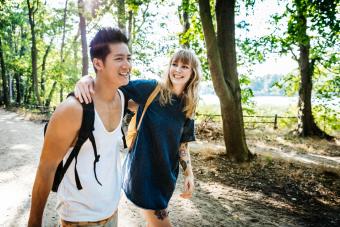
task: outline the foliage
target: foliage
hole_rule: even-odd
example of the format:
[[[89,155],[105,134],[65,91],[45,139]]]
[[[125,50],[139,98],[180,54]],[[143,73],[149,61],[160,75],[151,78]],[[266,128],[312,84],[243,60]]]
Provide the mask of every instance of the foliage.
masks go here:
[[[210,74],[208,66],[207,55],[204,40],[202,25],[199,15],[199,11],[198,6],[194,0],[189,0],[181,2],[183,3],[178,7],[178,13],[183,25],[183,19],[181,15],[185,11],[190,19],[190,27],[186,32],[179,35],[179,40],[180,44],[188,43],[190,48],[195,52],[199,59],[201,63],[203,74],[204,80],[210,80]]]
[[[250,114],[254,114],[254,102],[250,99],[253,97],[254,97],[253,91],[250,87],[251,81],[246,75],[241,75],[241,76],[239,79],[240,84],[241,88],[241,100],[243,112],[249,115]]]
[[[299,35],[299,25],[297,18],[297,4],[302,4],[309,22],[308,37],[311,45],[310,58],[315,61],[313,84],[313,103],[317,103],[313,110],[316,120],[322,126],[325,114],[328,130],[338,130],[336,122],[340,117],[333,112],[337,103],[333,102],[334,97],[338,101],[340,83],[338,66],[340,49],[339,45],[335,45],[339,39],[339,19],[335,15],[339,8],[339,0],[310,0],[279,0],[286,9],[283,14],[272,15],[270,22],[272,30],[269,35],[256,39],[240,36],[236,36],[238,66],[246,67],[252,64],[263,62],[267,58],[269,53],[277,52],[283,55],[297,56],[298,42],[303,42],[306,38]],[[159,75],[163,70],[163,66],[155,62],[156,57],[168,58],[172,52],[182,44],[188,42],[201,61],[205,80],[211,80],[207,59],[207,55],[197,1],[191,0],[184,1],[177,9],[175,1],[155,1],[125,0],[126,13],[132,11],[134,25],[131,49],[133,53],[135,67],[133,73],[137,77],[150,73]],[[36,25],[38,57],[38,78],[39,86],[45,86],[45,92],[40,95],[45,104],[54,85],[56,90],[53,95],[51,105],[57,105],[68,92],[72,90],[75,82],[80,77],[81,63],[81,57],[80,38],[78,32],[78,8],[76,2],[69,0],[65,28],[65,45],[63,51],[63,60],[61,56],[61,42],[63,31],[63,17],[65,2],[57,6],[46,1],[39,0],[39,6],[36,12]],[[28,12],[26,0],[0,1],[0,36],[3,41],[3,50],[6,69],[6,74],[11,85],[11,103],[28,104],[33,102],[33,97],[31,71],[31,33],[28,21]],[[244,112],[250,114],[256,111],[251,99],[254,95],[276,94],[292,96],[297,94],[300,82],[298,72],[293,72],[281,78],[277,75],[270,75],[262,77],[251,77],[250,72],[239,74],[239,80],[241,88],[241,99]],[[87,15],[89,37],[100,27],[102,18],[106,15],[110,15],[117,22],[115,1],[105,0],[99,1],[90,1],[90,9]],[[166,22],[172,19],[171,15],[157,13],[161,9],[176,9],[179,17],[184,11],[188,13],[190,21],[190,28],[185,33],[177,34],[171,34]],[[248,14],[256,2],[251,0],[237,2],[236,13],[240,13],[245,5]],[[249,23],[246,18],[242,18],[235,26],[238,31],[249,31]],[[49,47],[50,49],[46,57],[45,71],[43,73],[43,62],[45,54]],[[212,109],[219,111],[216,107],[207,107],[206,110]],[[216,9],[211,9],[214,18]],[[211,1],[212,6],[216,1]],[[284,25],[288,29],[282,29]]]
[[[283,78],[277,81],[272,84],[272,87],[276,87],[281,90],[283,90],[284,94],[287,96],[293,96],[297,94],[299,88],[300,78],[297,74],[298,73],[291,73],[281,77]]]

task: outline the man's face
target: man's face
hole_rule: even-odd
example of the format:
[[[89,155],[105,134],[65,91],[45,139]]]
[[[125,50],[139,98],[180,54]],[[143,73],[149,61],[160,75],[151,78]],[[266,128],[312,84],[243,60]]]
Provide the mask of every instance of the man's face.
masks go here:
[[[131,55],[128,46],[124,43],[117,43],[115,44],[109,44],[110,52],[106,57],[103,66],[101,73],[102,75],[106,77],[106,79],[115,84],[119,86],[117,87],[123,86],[128,84],[129,80],[129,75],[132,67],[131,64]]]

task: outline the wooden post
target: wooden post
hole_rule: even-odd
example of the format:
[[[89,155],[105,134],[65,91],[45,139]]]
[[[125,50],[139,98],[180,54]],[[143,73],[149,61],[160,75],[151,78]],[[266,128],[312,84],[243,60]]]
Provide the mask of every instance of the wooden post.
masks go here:
[[[277,125],[277,114],[275,114],[274,123],[274,129],[276,130],[278,128]]]

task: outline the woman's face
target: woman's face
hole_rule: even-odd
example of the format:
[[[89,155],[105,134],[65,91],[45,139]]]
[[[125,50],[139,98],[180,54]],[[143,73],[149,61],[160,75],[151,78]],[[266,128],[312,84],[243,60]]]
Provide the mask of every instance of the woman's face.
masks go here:
[[[170,79],[172,83],[173,87],[178,88],[184,89],[186,84],[190,79],[193,71],[191,65],[187,64],[182,63],[184,62],[178,61],[172,61],[171,63],[169,75]]]

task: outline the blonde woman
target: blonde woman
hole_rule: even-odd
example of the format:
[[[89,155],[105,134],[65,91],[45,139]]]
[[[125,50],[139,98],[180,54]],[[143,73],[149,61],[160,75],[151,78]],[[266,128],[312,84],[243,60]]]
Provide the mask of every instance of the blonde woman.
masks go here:
[[[137,121],[138,123],[145,104],[150,94],[159,83],[161,87],[160,91],[147,110],[142,121],[141,126],[133,147],[126,159],[126,170],[123,188],[128,199],[141,209],[148,227],[171,226],[167,210],[169,201],[174,191],[179,171],[179,165],[182,165],[184,176],[184,192],[180,195],[184,198],[191,198],[194,187],[194,180],[188,147],[188,142],[195,140],[194,131],[194,122],[193,118],[198,100],[198,86],[201,76],[201,70],[199,61],[195,54],[189,50],[184,49],[176,52],[172,57],[170,61],[169,66],[162,80],[158,82],[155,80],[139,80],[131,81],[128,85],[121,88],[126,98],[131,99],[139,105],[137,112]],[[76,89],[76,94],[81,99],[86,97],[90,99],[88,92],[82,92],[80,91],[91,90],[92,80],[88,77],[78,82]]]

